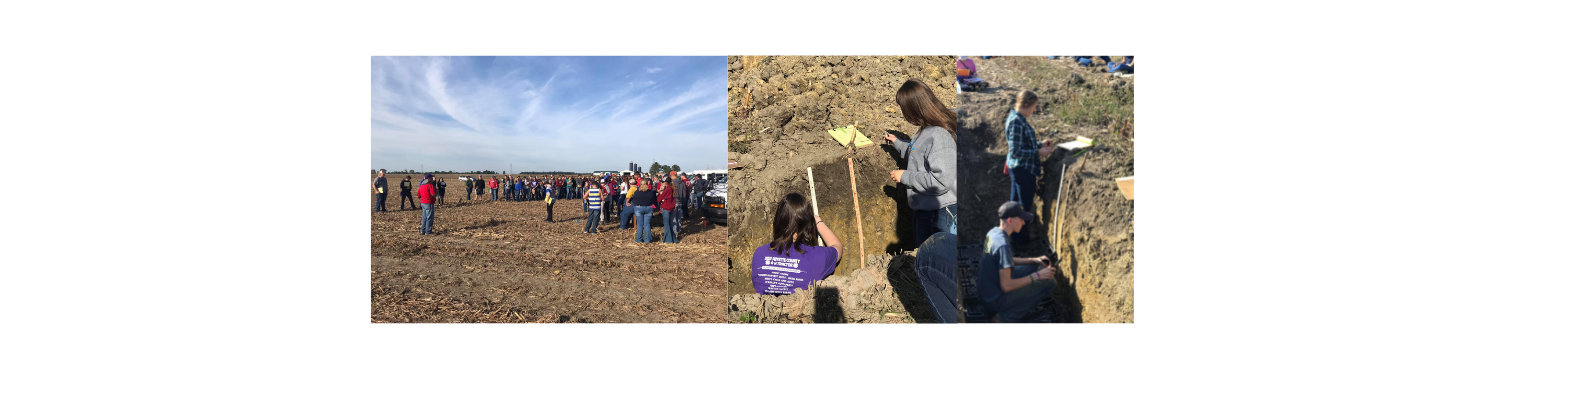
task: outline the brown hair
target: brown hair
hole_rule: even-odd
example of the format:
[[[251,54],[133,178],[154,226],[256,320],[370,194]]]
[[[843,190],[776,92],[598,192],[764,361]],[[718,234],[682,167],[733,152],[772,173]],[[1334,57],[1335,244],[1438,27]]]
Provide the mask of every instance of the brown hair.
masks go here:
[[[1025,90],[1016,95],[1016,101],[1015,110],[1020,110],[1037,102],[1039,98],[1031,91]]]
[[[773,239],[768,246],[779,254],[785,255],[788,248],[794,249],[799,253],[807,253],[798,245],[806,245],[813,246],[818,233],[816,226],[816,221],[811,206],[804,196],[798,193],[789,193],[779,203],[772,225]]]
[[[905,120],[911,124],[921,126],[938,126],[949,131],[954,141],[956,137],[957,114],[944,106],[927,86],[917,79],[908,79],[899,89],[896,96],[896,101],[901,109]]]

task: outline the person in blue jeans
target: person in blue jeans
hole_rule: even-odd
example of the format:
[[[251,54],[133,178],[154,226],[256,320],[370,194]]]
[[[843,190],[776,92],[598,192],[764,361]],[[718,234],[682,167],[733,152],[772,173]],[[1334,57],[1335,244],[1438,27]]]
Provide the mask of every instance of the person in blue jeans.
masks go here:
[[[1036,181],[1041,172],[1042,166],[1041,160],[1051,154],[1055,148],[1050,140],[1038,141],[1036,132],[1028,121],[1028,117],[1032,117],[1038,104],[1038,98],[1033,92],[1025,90],[1017,94],[1015,106],[1008,116],[1004,128],[1008,144],[1006,164],[1011,181],[1011,200],[1019,203],[1025,207],[1033,207]],[[1016,232],[1012,237],[1013,243],[1020,244],[1025,243],[1028,238],[1028,232]]]
[[[704,202],[702,200],[704,193],[709,190],[708,182],[699,175],[695,175],[692,182],[692,193],[690,196],[690,204],[693,205],[693,212],[703,215]]]
[[[1094,56],[1073,56],[1075,62],[1082,66],[1092,66],[1096,65],[1093,61]],[[1105,62],[1110,63],[1111,59],[1109,56],[1099,56],[1100,59]],[[1056,57],[1052,57],[1053,60]]]
[[[633,196],[627,201],[627,207],[635,217],[635,242],[644,243],[649,243],[652,241],[651,220],[657,196],[655,192],[649,189],[649,185],[646,182],[638,185],[638,191],[633,193]]]
[[[1014,258],[1008,240],[1008,236],[1019,231],[1034,216],[1015,201],[1008,201],[999,208],[1000,225],[987,233],[985,247],[976,276],[977,291],[985,307],[995,315],[995,319],[1004,322],[1022,322],[1034,308],[1054,291],[1056,284],[1053,279],[1056,271],[1048,257],[1034,258]]]
[[[1134,56],[1126,56],[1124,62],[1111,62],[1107,58],[1107,68],[1108,72],[1117,72],[1128,73],[1130,74],[1134,72]]]
[[[885,136],[907,163],[906,169],[890,171],[890,179],[905,186],[909,206],[913,211],[915,246],[923,244],[928,238],[938,232],[956,233],[957,181],[956,167],[957,151],[955,144],[957,121],[957,114],[942,104],[922,81],[912,79],[902,84],[896,95],[896,101],[905,120],[919,128],[913,141],[903,140],[888,132]]]
[[[386,171],[381,168],[372,186],[375,193],[375,199],[374,212],[386,212],[386,200],[388,192],[388,186],[386,178]]]
[[[621,210],[618,216],[618,228],[624,230],[629,228],[628,224],[634,215],[635,210],[624,202],[621,205]]]
[[[434,183],[432,174],[425,174],[418,189],[419,203],[422,212],[420,225],[421,235],[427,235],[432,234],[434,218],[434,204],[437,194],[436,183]]]
[[[677,207],[679,204],[676,200],[677,191],[672,181],[668,180],[662,182],[659,186],[657,195],[658,199],[657,206],[661,212],[662,216],[662,220],[663,234],[662,243],[678,243],[676,226],[679,219]]]
[[[926,298],[940,323],[957,323],[958,272],[957,259],[957,235],[940,231],[930,237],[916,250],[915,269]]]
[[[677,215],[677,210],[667,210],[661,209],[662,216],[663,232],[662,243],[678,243],[675,228],[676,230],[676,221],[680,218]]]
[[[589,189],[585,193],[583,202],[588,215],[585,226],[585,233],[598,233],[598,226],[602,209],[602,200],[604,199],[602,191],[599,187],[591,185]]]

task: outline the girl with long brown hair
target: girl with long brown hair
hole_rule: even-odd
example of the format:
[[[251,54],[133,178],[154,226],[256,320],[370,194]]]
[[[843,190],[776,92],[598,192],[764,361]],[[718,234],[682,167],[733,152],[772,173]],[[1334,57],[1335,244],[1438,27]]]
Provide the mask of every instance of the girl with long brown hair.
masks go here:
[[[921,244],[932,235],[939,232],[956,233],[957,196],[955,191],[957,149],[955,145],[957,118],[956,113],[942,104],[927,85],[917,79],[910,79],[898,89],[896,100],[906,121],[919,127],[913,140],[903,140],[888,132],[885,137],[907,162],[907,169],[891,171],[892,181],[907,185],[906,193],[913,216],[916,246]]]

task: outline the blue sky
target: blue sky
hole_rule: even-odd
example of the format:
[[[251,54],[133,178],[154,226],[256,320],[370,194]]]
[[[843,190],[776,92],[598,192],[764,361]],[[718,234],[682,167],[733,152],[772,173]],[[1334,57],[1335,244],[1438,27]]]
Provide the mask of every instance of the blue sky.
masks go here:
[[[461,171],[506,170],[510,163],[517,172],[555,170],[582,172],[624,169],[630,160],[647,168],[653,162],[680,165],[685,171],[724,167],[726,155],[726,61],[724,57],[373,57],[372,62],[372,168],[446,170]]]

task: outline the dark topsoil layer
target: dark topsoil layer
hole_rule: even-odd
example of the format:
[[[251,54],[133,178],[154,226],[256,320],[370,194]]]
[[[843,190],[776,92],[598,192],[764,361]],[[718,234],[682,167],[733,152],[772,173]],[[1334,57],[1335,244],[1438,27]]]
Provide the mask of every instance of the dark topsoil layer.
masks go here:
[[[1004,125],[1019,90],[1031,89],[1042,99],[1031,124],[1042,133],[1038,138],[1066,142],[1080,135],[1097,139],[1100,145],[1076,156],[1057,154],[1046,160],[1037,186],[1036,205],[1029,210],[1037,215],[1029,244],[1013,247],[1018,257],[1048,254],[1054,236],[1058,189],[1064,184],[1060,239],[1054,243],[1063,261],[1054,299],[1067,310],[1056,314],[1058,321],[1106,322],[1133,322],[1133,202],[1122,195],[1114,179],[1134,175],[1131,120],[1133,81],[1106,74],[1095,68],[1076,67],[1070,59],[1050,60],[1043,58],[998,58],[976,61],[991,88],[981,92],[965,92],[961,98],[959,150],[959,245],[983,244],[986,233],[997,225],[996,208],[1010,198],[1010,178],[1002,172],[1007,150]],[[1057,178],[1066,163],[1065,177]]]
[[[437,209],[435,235],[419,235],[420,211],[397,211],[401,199],[394,193],[388,197],[387,206],[392,212],[371,214],[371,322],[722,322],[726,307],[724,259],[727,228],[693,217],[683,224],[680,244],[633,243],[634,230],[617,230],[614,222],[600,225],[601,234],[590,235],[581,233],[586,215],[577,199],[556,202],[554,223],[546,223],[544,202],[491,202],[486,199],[465,200],[460,182],[448,181],[447,204]],[[400,175],[387,176],[393,189],[399,192]],[[657,242],[661,234],[658,225],[651,229]]]
[[[754,249],[771,241],[770,226],[777,202],[788,193],[810,194],[805,169],[813,167],[819,213],[845,246],[836,276],[848,275],[860,267],[859,256],[883,257],[914,249],[910,208],[906,205],[905,188],[889,180],[889,172],[906,166],[894,149],[884,144],[883,135],[888,131],[904,136],[914,136],[919,128],[905,122],[895,101],[895,92],[907,79],[916,78],[930,85],[939,99],[950,108],[956,105],[952,56],[900,57],[789,57],[729,56],[729,147],[743,168],[731,170],[729,224],[733,224],[729,245],[729,294],[753,293],[748,264]],[[850,151],[831,139],[826,130],[854,124],[877,145]],[[857,224],[847,160],[852,159],[862,223],[865,251],[860,256]]]

